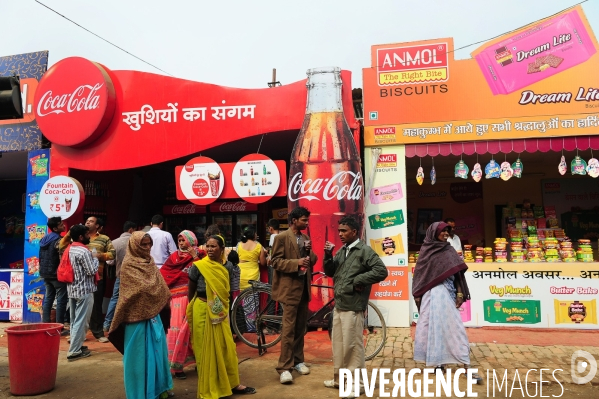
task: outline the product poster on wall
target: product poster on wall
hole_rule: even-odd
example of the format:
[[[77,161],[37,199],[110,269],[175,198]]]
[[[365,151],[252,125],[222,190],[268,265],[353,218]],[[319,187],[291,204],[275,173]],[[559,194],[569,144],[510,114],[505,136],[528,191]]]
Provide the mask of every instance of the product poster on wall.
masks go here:
[[[24,252],[25,260],[24,264],[23,311],[23,321],[29,323],[42,322],[42,305],[45,292],[44,280],[39,275],[39,242],[47,232],[47,218],[39,206],[26,206],[25,247]],[[35,150],[28,153],[27,176],[27,192],[31,202],[33,197],[37,203],[43,186],[49,178],[50,162],[50,149]]]
[[[388,326],[397,327],[403,327],[408,326],[409,321],[407,316],[409,307],[407,227],[409,222],[407,213],[405,169],[405,146],[389,146],[382,149],[370,148],[365,151],[366,178],[373,180],[367,182],[366,203],[366,242],[381,258],[387,267],[389,274],[387,279],[374,286],[371,293],[371,300],[376,303],[385,316]],[[377,159],[372,159],[378,155]]]
[[[591,270],[583,264],[535,264],[529,263],[505,264],[501,267],[496,264],[470,263],[466,276],[472,299],[470,303],[470,320],[464,322],[466,326],[522,326],[540,328],[560,328],[595,329],[599,328],[597,308],[597,296],[599,292],[599,271]]]

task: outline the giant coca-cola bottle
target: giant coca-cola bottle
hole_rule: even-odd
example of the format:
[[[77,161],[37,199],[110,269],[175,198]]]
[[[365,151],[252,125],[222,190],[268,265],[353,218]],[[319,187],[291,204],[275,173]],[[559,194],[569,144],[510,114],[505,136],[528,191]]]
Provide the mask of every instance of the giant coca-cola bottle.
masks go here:
[[[341,248],[338,232],[338,222],[341,217],[347,215],[354,215],[359,222],[363,222],[363,183],[360,157],[352,133],[344,116],[341,92],[342,83],[339,68],[328,67],[308,70],[307,75],[308,98],[304,122],[293,149],[291,160],[288,189],[288,205],[289,211],[299,206],[306,207],[311,213],[308,232],[312,241],[312,248],[319,258],[314,271],[323,271],[324,244],[326,240],[336,243],[335,252]],[[332,290],[313,288],[311,309],[316,310],[332,297]],[[323,283],[333,283],[325,278]]]

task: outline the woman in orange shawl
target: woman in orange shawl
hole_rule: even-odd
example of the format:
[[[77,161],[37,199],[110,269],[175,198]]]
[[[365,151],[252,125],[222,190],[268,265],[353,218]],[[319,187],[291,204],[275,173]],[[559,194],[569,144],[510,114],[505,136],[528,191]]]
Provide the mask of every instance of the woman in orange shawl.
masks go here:
[[[183,368],[190,365],[195,364],[195,358],[190,345],[190,335],[186,315],[186,310],[188,303],[188,288],[189,276],[188,272],[194,261],[200,260],[206,255],[205,251],[197,248],[198,242],[194,233],[187,229],[178,234],[178,250],[169,257],[160,270],[172,295],[170,303],[171,312],[170,321],[170,327],[167,334],[167,342],[169,361],[172,373],[174,373],[175,378],[182,379],[186,378]]]

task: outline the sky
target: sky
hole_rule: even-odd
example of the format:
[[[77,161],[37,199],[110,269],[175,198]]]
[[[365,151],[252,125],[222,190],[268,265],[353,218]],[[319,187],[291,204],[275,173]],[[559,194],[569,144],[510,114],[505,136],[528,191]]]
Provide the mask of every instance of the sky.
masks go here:
[[[228,0],[215,1],[193,0],[85,0],[41,0],[41,2],[107,40],[178,78],[240,88],[263,88],[272,78],[272,69],[277,68],[277,80],[285,84],[305,79],[309,67],[336,66],[352,71],[352,87],[362,87],[362,68],[370,66],[370,49],[372,45],[451,37],[456,48],[487,40],[577,4],[580,0],[336,0]],[[78,56],[99,62],[113,70],[135,70],[165,74],[96,37],[32,0],[0,0],[0,13],[3,17],[0,56],[44,50],[49,50],[49,66],[66,57]],[[599,33],[599,0],[589,0],[581,5],[597,37]],[[456,59],[468,58],[478,44],[456,52]]]

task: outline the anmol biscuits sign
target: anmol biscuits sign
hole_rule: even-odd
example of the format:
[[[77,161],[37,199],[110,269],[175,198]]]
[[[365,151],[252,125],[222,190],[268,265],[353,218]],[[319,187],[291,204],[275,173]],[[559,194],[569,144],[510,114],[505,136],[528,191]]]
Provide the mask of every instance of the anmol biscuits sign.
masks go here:
[[[396,139],[396,127],[376,127],[374,130],[374,137],[375,143],[379,144],[390,143],[394,143]]]
[[[366,146],[531,138],[575,136],[596,134],[599,128],[599,61],[598,43],[580,5],[534,23],[485,43],[472,52],[470,59],[454,60],[453,39],[445,38],[406,43],[374,45],[371,50],[371,68],[363,68],[364,130]],[[395,128],[395,139],[389,136],[381,139],[380,129]]]
[[[381,154],[377,162],[377,168],[386,168],[397,167],[397,154]]]
[[[412,83],[435,82],[440,82],[448,80],[448,56],[447,49],[448,47],[446,42],[441,42],[422,45],[393,47],[387,48],[380,48],[376,50],[377,56],[377,64],[378,82],[380,86],[391,85],[403,85]]]

